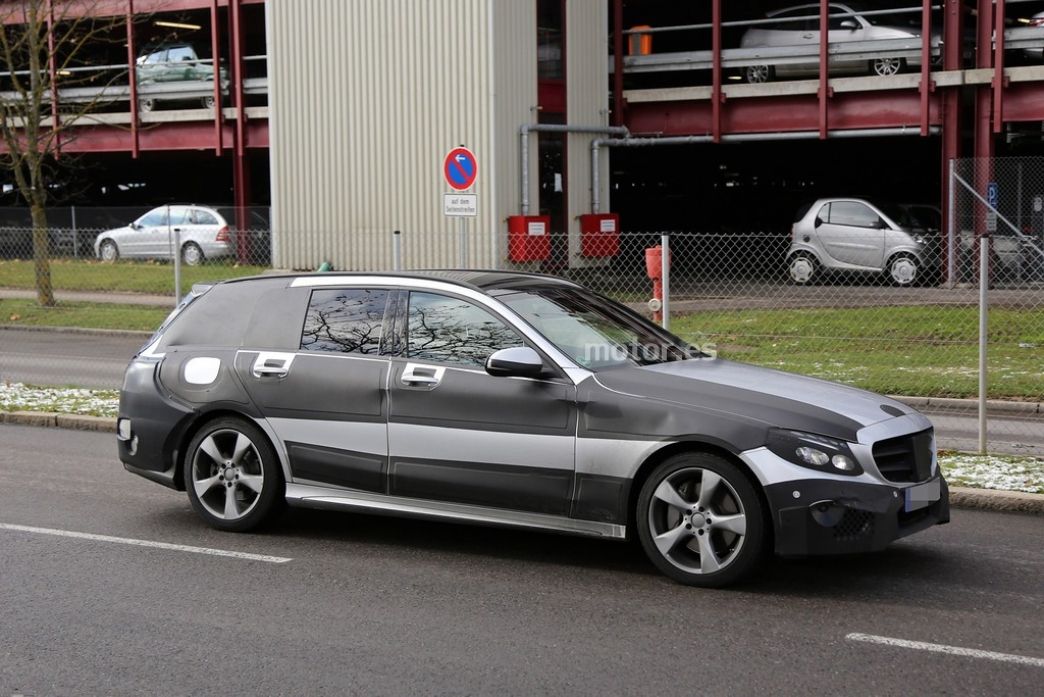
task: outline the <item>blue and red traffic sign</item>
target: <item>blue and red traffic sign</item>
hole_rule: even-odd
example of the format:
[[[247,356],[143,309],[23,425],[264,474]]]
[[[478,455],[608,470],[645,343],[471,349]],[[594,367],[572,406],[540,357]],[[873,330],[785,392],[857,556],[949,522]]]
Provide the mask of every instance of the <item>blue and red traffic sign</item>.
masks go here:
[[[470,190],[476,179],[478,171],[477,161],[474,154],[468,149],[464,147],[458,147],[451,150],[444,159],[443,170],[446,181],[451,188],[458,191]]]

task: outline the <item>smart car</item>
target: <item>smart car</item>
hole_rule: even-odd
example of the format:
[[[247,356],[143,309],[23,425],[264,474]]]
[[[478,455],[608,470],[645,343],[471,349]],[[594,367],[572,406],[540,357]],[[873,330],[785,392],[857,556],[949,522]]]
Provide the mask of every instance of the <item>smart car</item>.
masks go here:
[[[950,519],[947,487],[938,466],[932,424],[903,403],[850,387],[710,357],[627,308],[570,281],[533,274],[492,271],[434,271],[413,273],[342,273],[256,277],[193,289],[128,367],[122,388],[117,426],[118,455],[127,470],[187,494],[196,513],[209,525],[227,531],[247,531],[273,518],[285,504],[575,534],[613,540],[637,537],[654,565],[677,582],[701,586],[721,586],[748,576],[767,550],[788,556],[864,552]]]

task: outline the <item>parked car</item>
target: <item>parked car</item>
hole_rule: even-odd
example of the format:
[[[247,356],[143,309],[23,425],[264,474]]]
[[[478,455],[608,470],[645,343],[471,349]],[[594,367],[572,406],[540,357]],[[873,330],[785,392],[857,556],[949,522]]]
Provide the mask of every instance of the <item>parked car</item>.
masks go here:
[[[818,49],[821,35],[819,16],[820,6],[815,2],[769,12],[766,18],[780,21],[771,24],[754,26],[747,30],[741,39],[741,48],[762,48],[805,47],[817,57],[807,61],[791,62],[781,57],[780,61],[748,66],[743,74],[747,82],[756,83],[768,82],[777,77],[815,76],[819,73]],[[872,7],[854,3],[830,3],[828,42],[832,44],[909,39],[906,51],[917,50],[920,46],[921,29],[910,25],[903,16],[883,15],[862,15]],[[921,64],[920,55],[906,57],[882,55],[868,59],[861,55],[856,54],[849,57],[842,55],[832,55],[829,60],[830,74],[850,73],[854,74],[867,73],[883,76],[895,75],[907,68],[919,68]],[[942,34],[933,30],[931,41],[933,49],[938,49]]]
[[[1037,62],[1044,60],[1044,11],[1037,13],[1026,19],[1010,20],[1005,23],[1010,25],[1004,32],[1005,41],[1020,44],[1023,56]]]
[[[234,252],[228,222],[213,208],[194,205],[170,205],[155,208],[125,227],[108,230],[99,234],[94,243],[95,256],[104,261],[112,262],[120,258],[129,259],[172,259],[175,251],[175,231],[180,237],[180,253],[182,261],[188,265],[197,265],[208,259],[231,256]]]
[[[198,85],[200,89],[187,92],[183,90],[167,91],[150,89],[138,99],[140,111],[148,112],[153,110],[160,101],[175,101],[198,100],[204,108],[211,109],[215,107],[215,97],[213,91],[214,69],[212,61],[200,60],[192,44],[180,43],[152,47],[136,59],[136,74],[139,87],[146,88],[151,85],[161,85],[165,83],[210,83]],[[222,67],[220,73],[222,94],[226,94],[228,87],[228,71]]]
[[[787,265],[790,281],[803,285],[817,280],[826,272],[885,273],[895,285],[906,286],[934,277],[939,271],[940,240],[938,232],[929,230],[906,207],[854,198],[830,198],[820,200],[801,209],[793,226],[791,244],[787,254]]]
[[[949,519],[947,487],[937,463],[932,423],[912,408],[876,394],[811,378],[710,358],[627,308],[569,281],[531,274],[481,271],[434,271],[392,274],[300,274],[239,279],[193,290],[126,369],[117,424],[118,453],[128,471],[185,492],[198,516],[217,529],[245,532],[272,518],[284,504],[543,530],[620,540],[636,535],[654,565],[677,582],[721,586],[746,576],[769,548],[784,556],[869,551]]]

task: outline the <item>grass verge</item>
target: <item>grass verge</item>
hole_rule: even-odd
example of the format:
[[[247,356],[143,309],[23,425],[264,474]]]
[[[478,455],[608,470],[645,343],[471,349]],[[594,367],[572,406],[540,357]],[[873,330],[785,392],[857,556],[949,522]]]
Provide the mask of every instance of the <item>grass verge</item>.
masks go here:
[[[76,302],[60,303],[53,308],[40,307],[34,300],[0,299],[0,325],[17,327],[22,326],[43,326],[87,328],[92,329],[153,331],[160,325],[172,308],[167,308],[118,304],[105,304]]]
[[[57,290],[142,293],[149,294],[173,294],[173,264],[154,261],[120,261],[111,263],[89,260],[51,260],[52,285]],[[195,284],[261,274],[269,268],[262,266],[207,263],[197,266],[182,266],[182,293],[187,292]],[[35,276],[33,262],[29,260],[0,260],[0,288],[35,289]]]

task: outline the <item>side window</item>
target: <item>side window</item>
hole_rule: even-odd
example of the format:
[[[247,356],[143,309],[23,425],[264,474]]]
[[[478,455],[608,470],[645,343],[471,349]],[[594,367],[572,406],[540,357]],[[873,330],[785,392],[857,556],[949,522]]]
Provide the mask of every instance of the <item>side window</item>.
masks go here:
[[[178,207],[174,207],[169,210],[169,225],[182,225],[189,222],[189,210],[186,208]]]
[[[407,356],[412,359],[455,364],[466,367],[483,367],[488,356],[497,350],[525,345],[520,336],[511,328],[482,308],[464,300],[441,295],[413,291],[410,295],[408,311],[407,342]]]
[[[167,207],[153,209],[138,221],[139,225],[147,227],[167,226]]]
[[[388,291],[371,289],[323,289],[313,291],[306,315],[300,345],[302,350],[313,351],[375,355],[379,354]]]
[[[167,50],[159,50],[161,51],[156,51],[146,56],[144,62],[147,64],[152,65],[164,62],[166,59]]]
[[[877,228],[881,218],[872,210],[863,204],[854,202],[832,202],[828,220],[832,224],[866,228]]]
[[[218,221],[214,215],[204,210],[194,209],[193,212],[193,223],[201,225],[219,225]]]
[[[829,222],[830,218],[831,204],[827,203],[821,207],[817,215],[818,219],[823,222]]]
[[[193,48],[185,46],[183,47],[177,47],[169,49],[167,60],[170,62],[181,62],[192,61],[196,59],[196,56]]]

